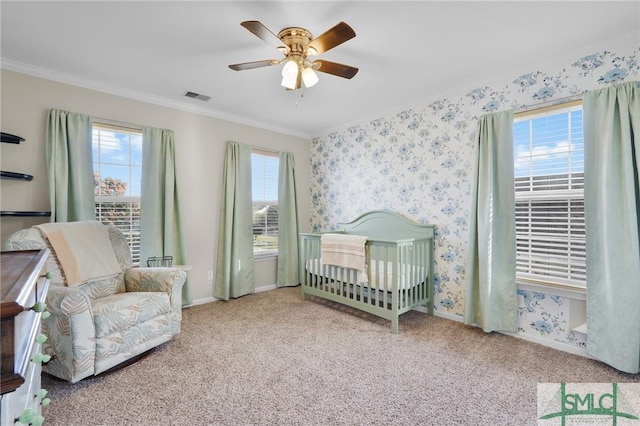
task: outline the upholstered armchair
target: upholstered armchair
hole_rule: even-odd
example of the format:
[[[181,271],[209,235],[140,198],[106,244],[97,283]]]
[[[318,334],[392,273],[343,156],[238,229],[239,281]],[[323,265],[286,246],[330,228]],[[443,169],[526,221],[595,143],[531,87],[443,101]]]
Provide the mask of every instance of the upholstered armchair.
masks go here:
[[[59,254],[54,248],[55,240],[38,226],[18,231],[5,241],[5,250],[26,250],[47,247],[51,253],[46,264],[51,283],[46,302],[48,311],[51,315],[42,321],[42,332],[49,338],[43,345],[42,353],[53,356],[43,367],[44,372],[71,382],[76,382],[86,377],[99,374],[146,352],[167,341],[180,332],[182,313],[181,291],[186,278],[186,272],[176,268],[159,268],[133,267],[130,249],[122,232],[116,227],[86,222],[95,227],[104,227],[105,246],[113,250],[115,271],[110,275],[71,284],[69,267],[57,257],[67,255],[58,245]],[[71,222],[67,224],[56,224],[61,230],[80,222]]]

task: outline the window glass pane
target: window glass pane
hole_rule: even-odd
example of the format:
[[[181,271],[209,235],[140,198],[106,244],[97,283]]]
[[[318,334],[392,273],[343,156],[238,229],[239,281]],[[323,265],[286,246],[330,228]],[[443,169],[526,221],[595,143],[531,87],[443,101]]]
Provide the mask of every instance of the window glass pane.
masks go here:
[[[100,163],[100,146],[98,142],[99,140],[99,131],[97,128],[93,127],[92,134],[93,141],[92,146],[92,156],[94,163],[94,170],[96,170],[95,168],[95,164],[96,162]]]
[[[140,197],[142,150],[142,135],[139,131],[119,130],[111,127],[105,128],[95,125],[93,129],[93,144],[92,148],[93,156],[96,219],[104,223],[118,227],[124,234],[130,246],[134,265],[139,265],[140,229]]]
[[[279,160],[277,156],[252,153],[252,185],[254,252],[256,254],[277,254],[278,242],[278,172]]]
[[[104,131],[100,130],[100,162],[107,164],[114,164],[129,165],[129,144],[128,137],[125,135],[118,134],[112,131]]]
[[[534,115],[514,121],[514,160],[516,203],[516,272],[520,279],[580,286],[586,286],[584,215],[584,195],[583,190],[584,170],[582,128],[582,107],[572,107],[538,115]]]
[[[141,193],[141,179],[142,167],[134,167],[132,166],[130,170],[131,174],[131,178],[129,184],[130,185],[129,192],[129,196],[136,197],[140,197]]]
[[[139,135],[131,135],[131,166],[142,166],[142,134]]]
[[[118,196],[129,196],[131,187],[130,183],[131,179],[129,174],[130,170],[129,166],[106,164],[100,164],[100,188],[99,195]]]

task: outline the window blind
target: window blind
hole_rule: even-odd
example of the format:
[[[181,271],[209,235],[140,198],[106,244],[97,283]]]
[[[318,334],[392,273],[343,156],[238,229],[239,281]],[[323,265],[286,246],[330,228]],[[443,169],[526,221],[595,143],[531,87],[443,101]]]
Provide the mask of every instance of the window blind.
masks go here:
[[[586,283],[584,211],[584,160],[582,130],[582,109],[580,105],[552,111],[520,117],[514,121],[514,164],[516,204],[516,274],[519,279],[533,282],[584,287]]]
[[[142,133],[138,130],[95,123],[93,129],[93,138],[92,142],[93,152],[94,187],[96,219],[104,224],[116,226],[122,231],[130,247],[132,255],[132,263],[137,266],[140,262],[140,196],[142,161]]]
[[[132,256],[132,262],[135,266],[140,263],[140,200],[135,198],[115,197],[96,197],[95,207],[97,220],[105,224],[112,225],[120,229],[123,233],[129,244]]]
[[[254,248],[254,257],[277,255],[278,243],[278,174],[279,160],[277,154],[254,150],[252,154],[252,201]]]

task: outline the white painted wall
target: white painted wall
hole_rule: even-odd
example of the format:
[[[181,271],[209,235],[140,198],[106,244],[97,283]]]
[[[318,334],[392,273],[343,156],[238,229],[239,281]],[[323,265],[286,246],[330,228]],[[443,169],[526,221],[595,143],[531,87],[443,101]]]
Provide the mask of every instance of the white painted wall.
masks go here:
[[[211,299],[213,292],[213,282],[207,280],[207,271],[216,270],[218,227],[222,182],[223,159],[226,142],[232,140],[262,148],[292,152],[295,156],[300,232],[308,231],[310,205],[309,188],[310,169],[308,140],[197,114],[138,101],[5,70],[0,70],[0,104],[1,110],[0,123],[1,131],[22,136],[26,140],[18,145],[3,143],[0,147],[0,170],[31,174],[35,178],[30,182],[2,180],[0,184],[0,210],[49,210],[48,187],[45,168],[45,131],[48,112],[53,108],[85,114],[95,117],[146,126],[173,129],[175,136],[178,182],[183,215],[187,260],[194,267],[189,273],[192,298],[196,302]],[[5,217],[0,218],[0,229],[2,241],[18,229],[44,222],[49,218]],[[256,287],[275,284],[276,260],[256,262]]]

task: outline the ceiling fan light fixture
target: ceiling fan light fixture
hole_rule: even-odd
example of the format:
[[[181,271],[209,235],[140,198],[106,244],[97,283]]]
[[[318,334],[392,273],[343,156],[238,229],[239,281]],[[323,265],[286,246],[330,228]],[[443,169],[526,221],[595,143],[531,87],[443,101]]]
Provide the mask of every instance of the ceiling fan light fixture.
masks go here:
[[[294,59],[290,59],[288,60],[287,60],[282,70],[282,75],[284,79],[289,78],[293,78],[294,81],[297,77],[299,70],[298,62]]]
[[[318,55],[318,51],[313,47],[309,46],[307,49],[307,53],[306,51],[307,56],[316,56]]]
[[[283,76],[282,83],[281,81],[281,86],[285,87],[287,89],[294,90],[296,89],[297,79],[297,74],[293,76]]]
[[[315,72],[311,67],[308,67],[303,70],[302,75],[302,79],[305,85],[305,87],[309,88],[314,86],[319,80],[318,76]]]

